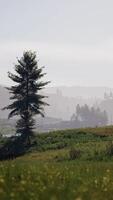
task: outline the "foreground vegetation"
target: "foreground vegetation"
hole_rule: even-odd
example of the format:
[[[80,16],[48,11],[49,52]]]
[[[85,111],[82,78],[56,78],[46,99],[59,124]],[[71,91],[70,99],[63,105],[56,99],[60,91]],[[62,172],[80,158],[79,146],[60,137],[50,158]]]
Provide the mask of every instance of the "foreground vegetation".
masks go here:
[[[39,162],[35,160],[30,160],[26,161],[20,160],[19,161],[2,163],[0,167],[0,195],[1,199],[16,199],[21,200],[29,199],[38,200],[36,199],[43,200],[64,200],[62,199],[69,200],[78,200],[87,199],[87,200],[91,199],[95,200],[100,199],[112,199],[113,195],[113,172],[112,174],[113,166],[112,162],[107,163],[103,162],[81,162],[77,161],[75,162],[49,163]]]
[[[113,137],[113,127],[104,127],[106,128],[84,129],[72,130],[58,131],[51,133],[40,134],[33,138],[31,148],[27,151],[25,155],[17,158],[13,160],[5,161],[0,162],[0,199],[5,200],[14,200],[39,200],[64,200],[90,200],[88,199],[95,200],[112,200],[113,198],[113,147],[112,143]],[[3,145],[3,139],[1,144]]]

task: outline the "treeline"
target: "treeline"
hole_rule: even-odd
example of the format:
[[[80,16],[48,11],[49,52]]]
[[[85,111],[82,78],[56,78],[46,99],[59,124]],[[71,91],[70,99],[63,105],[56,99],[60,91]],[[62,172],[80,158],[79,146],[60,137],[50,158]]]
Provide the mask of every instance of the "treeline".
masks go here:
[[[107,125],[108,123],[108,119],[107,112],[105,111],[101,111],[99,107],[97,108],[92,107],[90,108],[86,103],[84,106],[80,106],[79,103],[76,107],[76,112],[74,113],[73,114],[71,118],[71,121],[73,121],[77,124],[82,124],[80,125],[85,127],[89,126],[93,126],[92,127],[96,126],[100,126]]]

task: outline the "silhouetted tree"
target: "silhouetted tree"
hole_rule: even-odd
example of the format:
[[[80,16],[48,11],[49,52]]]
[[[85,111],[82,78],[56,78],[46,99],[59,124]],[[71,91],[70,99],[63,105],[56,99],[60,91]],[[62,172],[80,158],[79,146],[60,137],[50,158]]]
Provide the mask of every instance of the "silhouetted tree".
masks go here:
[[[36,52],[27,51],[23,53],[23,57],[21,59],[17,59],[18,63],[15,67],[16,74],[13,74],[9,72],[8,73],[9,78],[14,81],[17,84],[9,88],[6,88],[10,91],[11,95],[10,100],[13,100],[12,104],[11,104],[4,108],[5,109],[10,109],[11,111],[8,117],[10,118],[14,116],[18,116],[20,117],[18,121],[17,122],[16,127],[17,133],[20,133],[22,138],[30,142],[30,137],[33,133],[33,132],[35,121],[33,117],[38,114],[39,114],[44,117],[44,110],[43,106],[47,105],[49,105],[42,100],[46,97],[38,92],[43,89],[43,87],[47,85],[50,82],[43,82],[39,80],[46,74],[41,71],[43,71],[43,67],[40,68],[36,59]]]

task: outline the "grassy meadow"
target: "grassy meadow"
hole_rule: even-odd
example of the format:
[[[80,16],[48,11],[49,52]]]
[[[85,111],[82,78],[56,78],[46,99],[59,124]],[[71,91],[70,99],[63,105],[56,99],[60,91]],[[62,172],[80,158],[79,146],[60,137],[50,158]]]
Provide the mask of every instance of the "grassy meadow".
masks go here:
[[[104,127],[102,128],[91,128],[70,130],[58,131],[47,133],[39,134],[34,137],[32,143],[33,144],[29,150],[26,154],[13,160],[5,161],[0,161],[0,199],[3,200],[71,200],[113,200],[113,143],[112,145],[113,137],[113,127]]]

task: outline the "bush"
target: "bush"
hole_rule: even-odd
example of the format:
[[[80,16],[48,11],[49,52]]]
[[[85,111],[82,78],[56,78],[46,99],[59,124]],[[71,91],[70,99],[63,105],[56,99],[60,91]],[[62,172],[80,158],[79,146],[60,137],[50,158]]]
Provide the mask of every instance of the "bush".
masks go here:
[[[106,154],[109,156],[113,156],[113,142],[111,140],[106,147]]]
[[[76,149],[74,147],[70,149],[72,150],[69,151],[69,156],[70,160],[74,160],[80,158],[81,154],[81,151]]]

